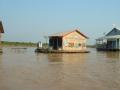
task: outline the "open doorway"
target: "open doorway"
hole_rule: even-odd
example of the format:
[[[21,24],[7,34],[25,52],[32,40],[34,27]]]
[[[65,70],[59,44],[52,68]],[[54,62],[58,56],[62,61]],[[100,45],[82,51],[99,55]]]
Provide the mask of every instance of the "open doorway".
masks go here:
[[[53,48],[51,49],[58,50],[60,48],[62,48],[62,38],[60,37],[53,37],[49,39],[49,46]]]

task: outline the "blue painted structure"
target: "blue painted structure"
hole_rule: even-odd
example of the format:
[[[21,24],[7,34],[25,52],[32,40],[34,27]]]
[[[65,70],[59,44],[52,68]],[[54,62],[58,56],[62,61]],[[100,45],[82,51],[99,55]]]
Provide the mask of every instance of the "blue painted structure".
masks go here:
[[[96,39],[96,42],[97,50],[116,50],[114,51],[119,50],[120,50],[120,30],[116,28],[113,28],[112,30],[103,37]]]

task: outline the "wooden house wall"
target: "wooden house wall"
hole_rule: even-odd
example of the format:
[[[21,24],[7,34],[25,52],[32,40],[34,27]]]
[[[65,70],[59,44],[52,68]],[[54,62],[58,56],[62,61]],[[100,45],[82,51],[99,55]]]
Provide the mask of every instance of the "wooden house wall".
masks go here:
[[[63,48],[62,46],[63,50],[86,50],[86,38],[78,33],[79,32],[73,32],[63,37]]]

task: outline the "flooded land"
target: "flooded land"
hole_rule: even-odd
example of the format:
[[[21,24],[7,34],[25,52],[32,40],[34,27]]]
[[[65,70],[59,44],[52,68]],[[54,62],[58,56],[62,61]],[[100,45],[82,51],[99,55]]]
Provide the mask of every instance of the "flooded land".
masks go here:
[[[80,53],[64,54],[66,53],[60,54],[50,54],[34,53],[35,48],[19,48],[21,49],[9,47],[4,47],[3,50],[3,54],[0,55],[0,90],[120,90],[120,52],[98,52],[94,49],[90,49],[91,53]]]

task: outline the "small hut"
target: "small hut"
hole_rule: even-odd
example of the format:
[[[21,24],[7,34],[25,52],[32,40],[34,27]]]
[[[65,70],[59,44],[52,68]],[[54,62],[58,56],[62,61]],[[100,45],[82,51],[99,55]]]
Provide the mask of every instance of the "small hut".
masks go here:
[[[3,26],[1,20],[0,22],[0,52],[2,52],[2,48],[1,41],[2,35],[1,34],[5,32],[4,31]]]
[[[54,34],[49,36],[49,47],[51,50],[55,50],[62,51],[60,50],[66,51],[70,51],[71,52],[76,51],[74,52],[81,51],[86,51],[86,42],[88,38],[87,36],[82,33],[77,29],[75,30],[66,32],[58,33]]]
[[[114,28],[104,36],[97,39],[96,38],[97,50],[110,50],[108,51],[113,50],[111,51],[115,50],[114,51],[118,50],[116,51],[120,50],[120,30],[118,28]]]

